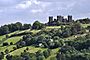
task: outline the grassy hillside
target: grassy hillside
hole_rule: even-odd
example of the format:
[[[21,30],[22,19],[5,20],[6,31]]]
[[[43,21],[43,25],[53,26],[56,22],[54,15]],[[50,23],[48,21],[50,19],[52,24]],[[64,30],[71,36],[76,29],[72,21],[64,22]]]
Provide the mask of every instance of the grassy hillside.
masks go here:
[[[61,26],[47,26],[46,29],[52,29],[57,28],[61,28]]]
[[[13,47],[17,47],[14,45],[9,45],[11,46],[6,46],[0,47],[0,52],[3,52],[7,49],[9,49],[9,51],[13,50]]]
[[[51,60],[51,58],[56,56],[56,55],[59,50],[59,48],[55,48],[57,49],[53,49],[51,52],[51,56],[50,56],[45,60]]]
[[[5,43],[3,42],[8,42],[10,45],[10,42],[13,42],[13,44],[17,43],[22,37],[23,36],[17,36],[9,38],[2,42]],[[14,34],[19,34],[25,32],[33,32],[31,33],[35,34],[40,31],[42,30],[24,30],[22,31],[16,31],[9,34],[8,35],[10,36]],[[37,52],[39,50],[43,51],[47,49],[45,48],[37,48],[32,46],[28,46],[29,49],[28,52],[33,53]],[[10,54],[15,55],[19,55],[28,47],[25,47],[18,49],[14,51],[10,52]],[[17,47],[15,45],[5,46],[3,47],[1,43],[2,48],[1,46],[0,48],[0,52],[3,52],[7,49],[9,49],[9,51],[13,50],[13,47]],[[57,54],[58,49],[54,49],[53,51],[52,49],[52,56],[51,56],[48,58],[45,60],[50,60],[50,57],[56,56],[55,55],[56,52]],[[55,27],[51,26],[47,26],[49,27],[46,27],[46,29],[56,29],[61,27],[59,26],[53,26]],[[4,37],[5,39],[5,35],[1,36],[0,35],[0,39],[1,41]],[[6,60],[6,58],[3,59]]]
[[[5,35],[1,36],[0,35],[0,39],[1,41],[4,37],[5,39]]]
[[[29,46],[25,47],[24,47],[16,50],[10,53],[10,54],[15,55],[20,55],[27,47],[29,48],[28,52],[33,53],[37,52],[39,50],[44,51],[46,49],[44,48],[37,48],[32,46]]]
[[[47,49],[45,48],[37,48],[32,46],[28,46],[26,47],[20,48],[9,53],[12,55],[19,55],[28,47],[29,48],[28,52],[33,53],[37,52],[39,50],[43,51]],[[10,45],[10,42],[14,42],[12,43],[15,44],[23,37],[21,36],[17,36],[9,38],[4,41],[1,40],[6,37],[5,36],[5,35],[1,36],[0,37],[0,42],[5,43],[3,42],[8,42]],[[14,34],[19,34],[25,32],[32,32],[34,34],[38,33],[38,32],[42,30],[24,30],[22,31],[18,31],[8,34],[10,36]],[[9,51],[13,50],[13,47],[17,47],[15,45],[12,45],[8,46],[1,46],[0,48],[0,52],[3,52],[7,49],[9,49]],[[52,49],[51,54],[52,55],[45,60],[50,60],[51,57],[55,57],[57,52],[58,52],[59,48],[55,48],[57,49]],[[83,34],[81,35],[77,35],[71,36],[67,38],[64,39],[72,40],[78,37],[82,36],[82,37],[86,35],[87,34]],[[57,29],[62,27],[60,26],[48,26],[44,29],[48,30],[51,29]],[[88,26],[90,26],[90,24],[83,24],[81,25],[85,28]],[[4,58],[4,60],[5,60],[5,59]]]
[[[88,26],[90,26],[90,24],[83,24],[81,25],[85,28]]]
[[[14,44],[18,42],[22,37],[20,36],[15,36],[17,37],[12,37],[8,39],[5,41],[3,42],[8,42],[10,45],[10,41],[11,42]]]

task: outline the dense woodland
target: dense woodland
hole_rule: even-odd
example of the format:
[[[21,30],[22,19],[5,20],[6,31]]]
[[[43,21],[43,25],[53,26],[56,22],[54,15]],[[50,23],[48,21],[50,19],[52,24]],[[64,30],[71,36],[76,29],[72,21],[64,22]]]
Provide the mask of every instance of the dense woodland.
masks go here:
[[[22,38],[15,44],[12,43],[14,42],[10,42],[10,44],[7,42],[3,43],[2,46],[16,45],[16,47],[13,47],[13,50],[9,51],[9,49],[7,49],[3,52],[0,52],[0,60],[4,59],[5,57],[8,60],[44,60],[48,58],[48,57],[52,55],[51,53],[52,49],[60,48],[59,49],[59,51],[57,52],[55,57],[51,57],[50,60],[90,60],[90,33],[88,32],[87,33],[87,29],[89,31],[90,30],[90,26],[88,26],[84,28],[81,24],[86,24],[90,24],[89,21],[88,23],[86,22],[90,19],[82,19],[83,22],[81,22],[81,18],[80,20],[78,20],[67,25],[61,25],[60,23],[61,28],[53,29],[46,30],[46,26],[48,26],[44,24],[39,22],[40,21],[36,21],[32,24],[34,25],[28,24],[23,24],[19,22],[18,22],[14,24],[5,25],[0,27],[0,35],[4,35],[6,36],[5,39],[10,38],[14,36],[22,36]],[[26,34],[26,32],[19,34],[13,34],[9,36],[8,34],[18,30],[20,31],[24,30],[28,30],[26,29],[35,30],[41,30],[41,31],[35,34],[31,33],[33,32],[27,32]],[[39,50],[37,52],[33,53],[29,53],[28,50],[29,50],[28,46],[32,46],[41,48],[45,48],[47,49],[43,51]],[[14,55],[14,56],[8,53],[14,51],[20,48],[22,48],[23,47],[28,47],[19,55]],[[72,36],[74,36],[77,38],[73,39],[65,39]],[[85,34],[85,36],[81,37],[83,36],[79,36],[79,37],[75,35],[81,35]]]
[[[23,24],[19,22],[12,24],[5,25],[0,27],[0,35],[2,35],[10,33],[18,30],[22,30],[33,29],[40,29],[44,27],[44,24],[40,23],[39,21],[35,21],[31,27],[31,24]]]

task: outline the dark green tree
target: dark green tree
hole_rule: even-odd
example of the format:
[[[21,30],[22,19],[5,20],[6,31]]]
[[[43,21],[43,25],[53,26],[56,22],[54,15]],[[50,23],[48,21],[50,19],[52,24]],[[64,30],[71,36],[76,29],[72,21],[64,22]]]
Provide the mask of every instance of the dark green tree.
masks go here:
[[[6,59],[8,60],[12,60],[12,55],[8,54],[7,56],[6,54]]]
[[[46,51],[43,51],[43,53],[45,57],[46,58],[47,58],[51,55],[50,54],[48,50],[44,50]]]
[[[5,53],[8,54],[9,52],[8,48],[7,50],[6,48]]]
[[[32,29],[40,29],[45,27],[46,26],[38,21],[35,21],[33,24]]]
[[[2,60],[4,57],[4,53],[2,52],[0,52],[0,60]]]
[[[22,26],[22,23],[18,22],[15,23],[17,30],[21,30]]]
[[[24,24],[23,27],[24,30],[29,29],[31,29],[31,24]]]

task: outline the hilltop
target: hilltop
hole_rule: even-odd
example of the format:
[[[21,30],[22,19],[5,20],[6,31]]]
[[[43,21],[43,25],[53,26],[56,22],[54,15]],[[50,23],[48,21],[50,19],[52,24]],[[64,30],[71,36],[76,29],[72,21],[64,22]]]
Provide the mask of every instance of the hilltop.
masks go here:
[[[90,47],[89,49],[90,45],[90,25],[89,21],[90,19],[82,19],[75,21],[73,21],[71,16],[68,16],[69,22],[61,21],[62,20],[61,18],[63,17],[59,16],[58,16],[56,20],[51,17],[49,17],[49,22],[44,24],[39,22],[40,21],[36,21],[32,24],[34,25],[28,24],[23,24],[19,22],[11,24],[5,25],[0,27],[0,60],[30,60],[66,60],[64,59],[69,60],[90,60]],[[59,24],[56,24],[57,22]],[[53,24],[54,22],[55,24]]]

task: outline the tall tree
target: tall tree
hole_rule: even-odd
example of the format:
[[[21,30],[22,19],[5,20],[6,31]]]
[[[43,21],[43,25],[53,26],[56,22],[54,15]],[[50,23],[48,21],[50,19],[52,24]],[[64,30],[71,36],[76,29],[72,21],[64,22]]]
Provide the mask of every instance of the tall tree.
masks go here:
[[[46,26],[38,21],[35,21],[33,24],[32,29],[40,29],[45,27]]]

